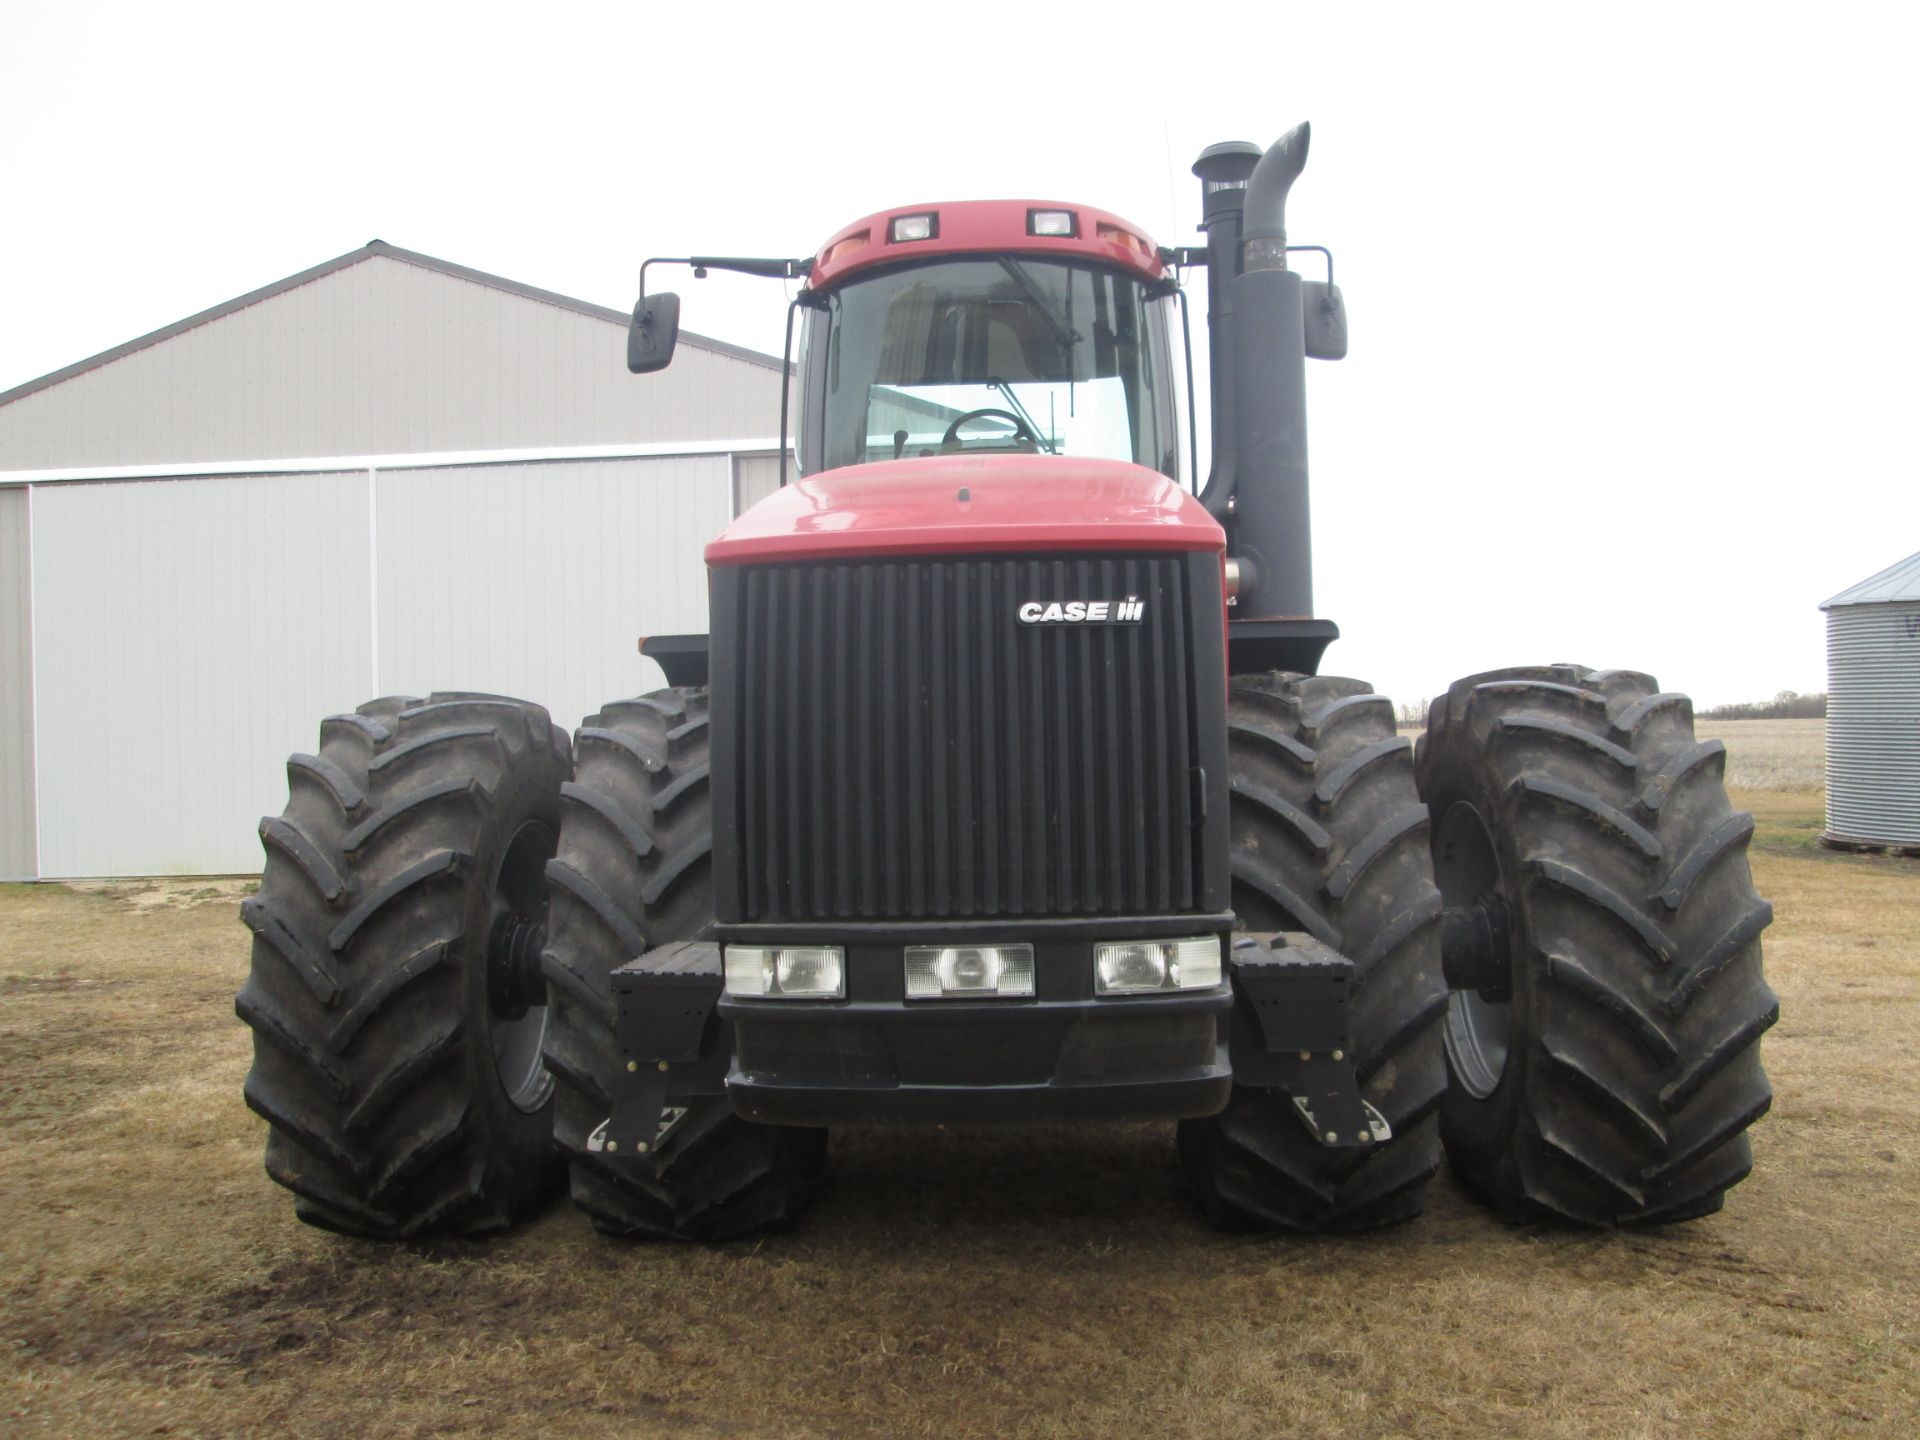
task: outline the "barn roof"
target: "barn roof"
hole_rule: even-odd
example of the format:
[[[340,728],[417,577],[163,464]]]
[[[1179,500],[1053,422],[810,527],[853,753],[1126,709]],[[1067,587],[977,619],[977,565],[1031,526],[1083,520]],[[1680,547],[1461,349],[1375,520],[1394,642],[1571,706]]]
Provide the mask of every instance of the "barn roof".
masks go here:
[[[1920,553],[1916,553],[1848,588],[1823,602],[1819,608],[1825,610],[1837,607],[1865,604],[1920,601]]]
[[[388,258],[626,327],[630,316],[625,312],[542,289],[375,240],[355,250],[185,318],[127,342],[0,393],[1,406],[331,274],[376,257]],[[776,357],[682,330],[679,342],[777,370],[783,365]]]

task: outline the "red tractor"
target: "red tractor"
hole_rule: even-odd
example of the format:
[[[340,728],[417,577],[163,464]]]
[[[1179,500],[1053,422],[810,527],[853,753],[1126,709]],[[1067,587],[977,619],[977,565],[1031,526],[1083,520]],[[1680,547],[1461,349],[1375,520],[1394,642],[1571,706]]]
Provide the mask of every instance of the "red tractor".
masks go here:
[[[1721,745],[1693,739],[1690,702],[1639,673],[1541,665],[1467,677],[1436,702],[1416,747],[1367,684],[1317,673],[1336,626],[1312,615],[1304,362],[1346,352],[1341,293],[1291,269],[1283,211],[1308,149],[1304,125],[1269,149],[1217,144],[1202,154],[1205,248],[1165,249],[1106,211],[1056,202],[966,202],[878,212],[839,231],[810,260],[695,257],[674,263],[804,280],[787,322],[798,322],[796,477],[709,544],[711,634],[649,640],[672,688],[605,707],[569,739],[536,704],[466,693],[380,700],[322,722],[319,754],[292,757],[287,811],[262,823],[265,876],[242,913],[257,938],[238,1010],[256,1034],[246,1099],[270,1123],[266,1165],[310,1223],[376,1237],[499,1227],[541,1203],[564,1163],[576,1202],[608,1233],[713,1239],[792,1222],[810,1197],[834,1126],[1172,1120],[1193,1192],[1214,1221],[1310,1232],[1372,1227],[1417,1215],[1441,1157],[1501,1214],[1611,1226],[1707,1214],[1751,1167],[1746,1129],[1770,1103],[1757,1042],[1778,1011],[1763,977],[1745,817],[1727,803]],[[1173,330],[1187,325],[1180,275],[1207,271],[1214,465],[1199,485]],[[644,288],[628,359],[642,373],[670,363],[680,302]]]

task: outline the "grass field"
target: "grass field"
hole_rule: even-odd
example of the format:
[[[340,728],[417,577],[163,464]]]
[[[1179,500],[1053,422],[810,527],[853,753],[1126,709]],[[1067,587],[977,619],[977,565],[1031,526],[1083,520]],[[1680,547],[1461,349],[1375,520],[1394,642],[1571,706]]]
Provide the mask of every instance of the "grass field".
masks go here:
[[[247,956],[234,884],[0,887],[0,1429],[9,1435],[1112,1436],[1911,1436],[1920,1432],[1920,1089],[1920,863],[1818,850],[1819,795],[1753,792],[1756,879],[1778,910],[1767,957],[1785,1017],[1765,1042],[1777,1105],[1756,1131],[1757,1170],[1720,1216],[1664,1231],[1612,1235],[1501,1227],[1442,1180],[1425,1219],[1364,1239],[1298,1242],[1215,1235],[1181,1196],[1168,1128],[835,1135],[834,1185],[796,1234],[709,1250],[603,1241],[565,1204],[497,1243],[383,1247],[307,1231],[260,1169],[261,1128],[239,1100],[249,1041],[230,1008]]]
[[[1825,720],[1818,719],[1697,721],[1696,732],[1701,738],[1720,738],[1728,747],[1727,783],[1734,789],[1808,793],[1823,790],[1825,783]]]
[[[1820,719],[1715,721],[1702,719],[1695,723],[1698,737],[1720,739],[1728,748],[1726,779],[1730,788],[1745,791],[1808,793],[1825,789],[1825,721]],[[1425,726],[1401,726],[1402,735],[1417,736]]]

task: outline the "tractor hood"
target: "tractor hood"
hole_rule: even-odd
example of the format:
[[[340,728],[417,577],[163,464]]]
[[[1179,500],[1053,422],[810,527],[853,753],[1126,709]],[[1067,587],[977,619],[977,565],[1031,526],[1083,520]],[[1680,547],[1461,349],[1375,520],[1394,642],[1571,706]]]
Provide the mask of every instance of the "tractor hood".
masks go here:
[[[1019,551],[1224,551],[1224,530],[1184,488],[1155,471],[1120,460],[1001,455],[914,458],[833,469],[783,487],[738,518],[704,553],[710,566],[837,558]]]

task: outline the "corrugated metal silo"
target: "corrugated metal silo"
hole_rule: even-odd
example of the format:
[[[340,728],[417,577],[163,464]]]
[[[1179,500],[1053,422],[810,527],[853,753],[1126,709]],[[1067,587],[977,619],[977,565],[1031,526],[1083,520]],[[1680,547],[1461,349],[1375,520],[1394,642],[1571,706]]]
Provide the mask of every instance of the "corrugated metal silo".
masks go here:
[[[1920,554],[1915,554],[1822,603],[1828,618],[1827,819],[1824,843],[1841,847],[1886,848],[1920,854]]]

